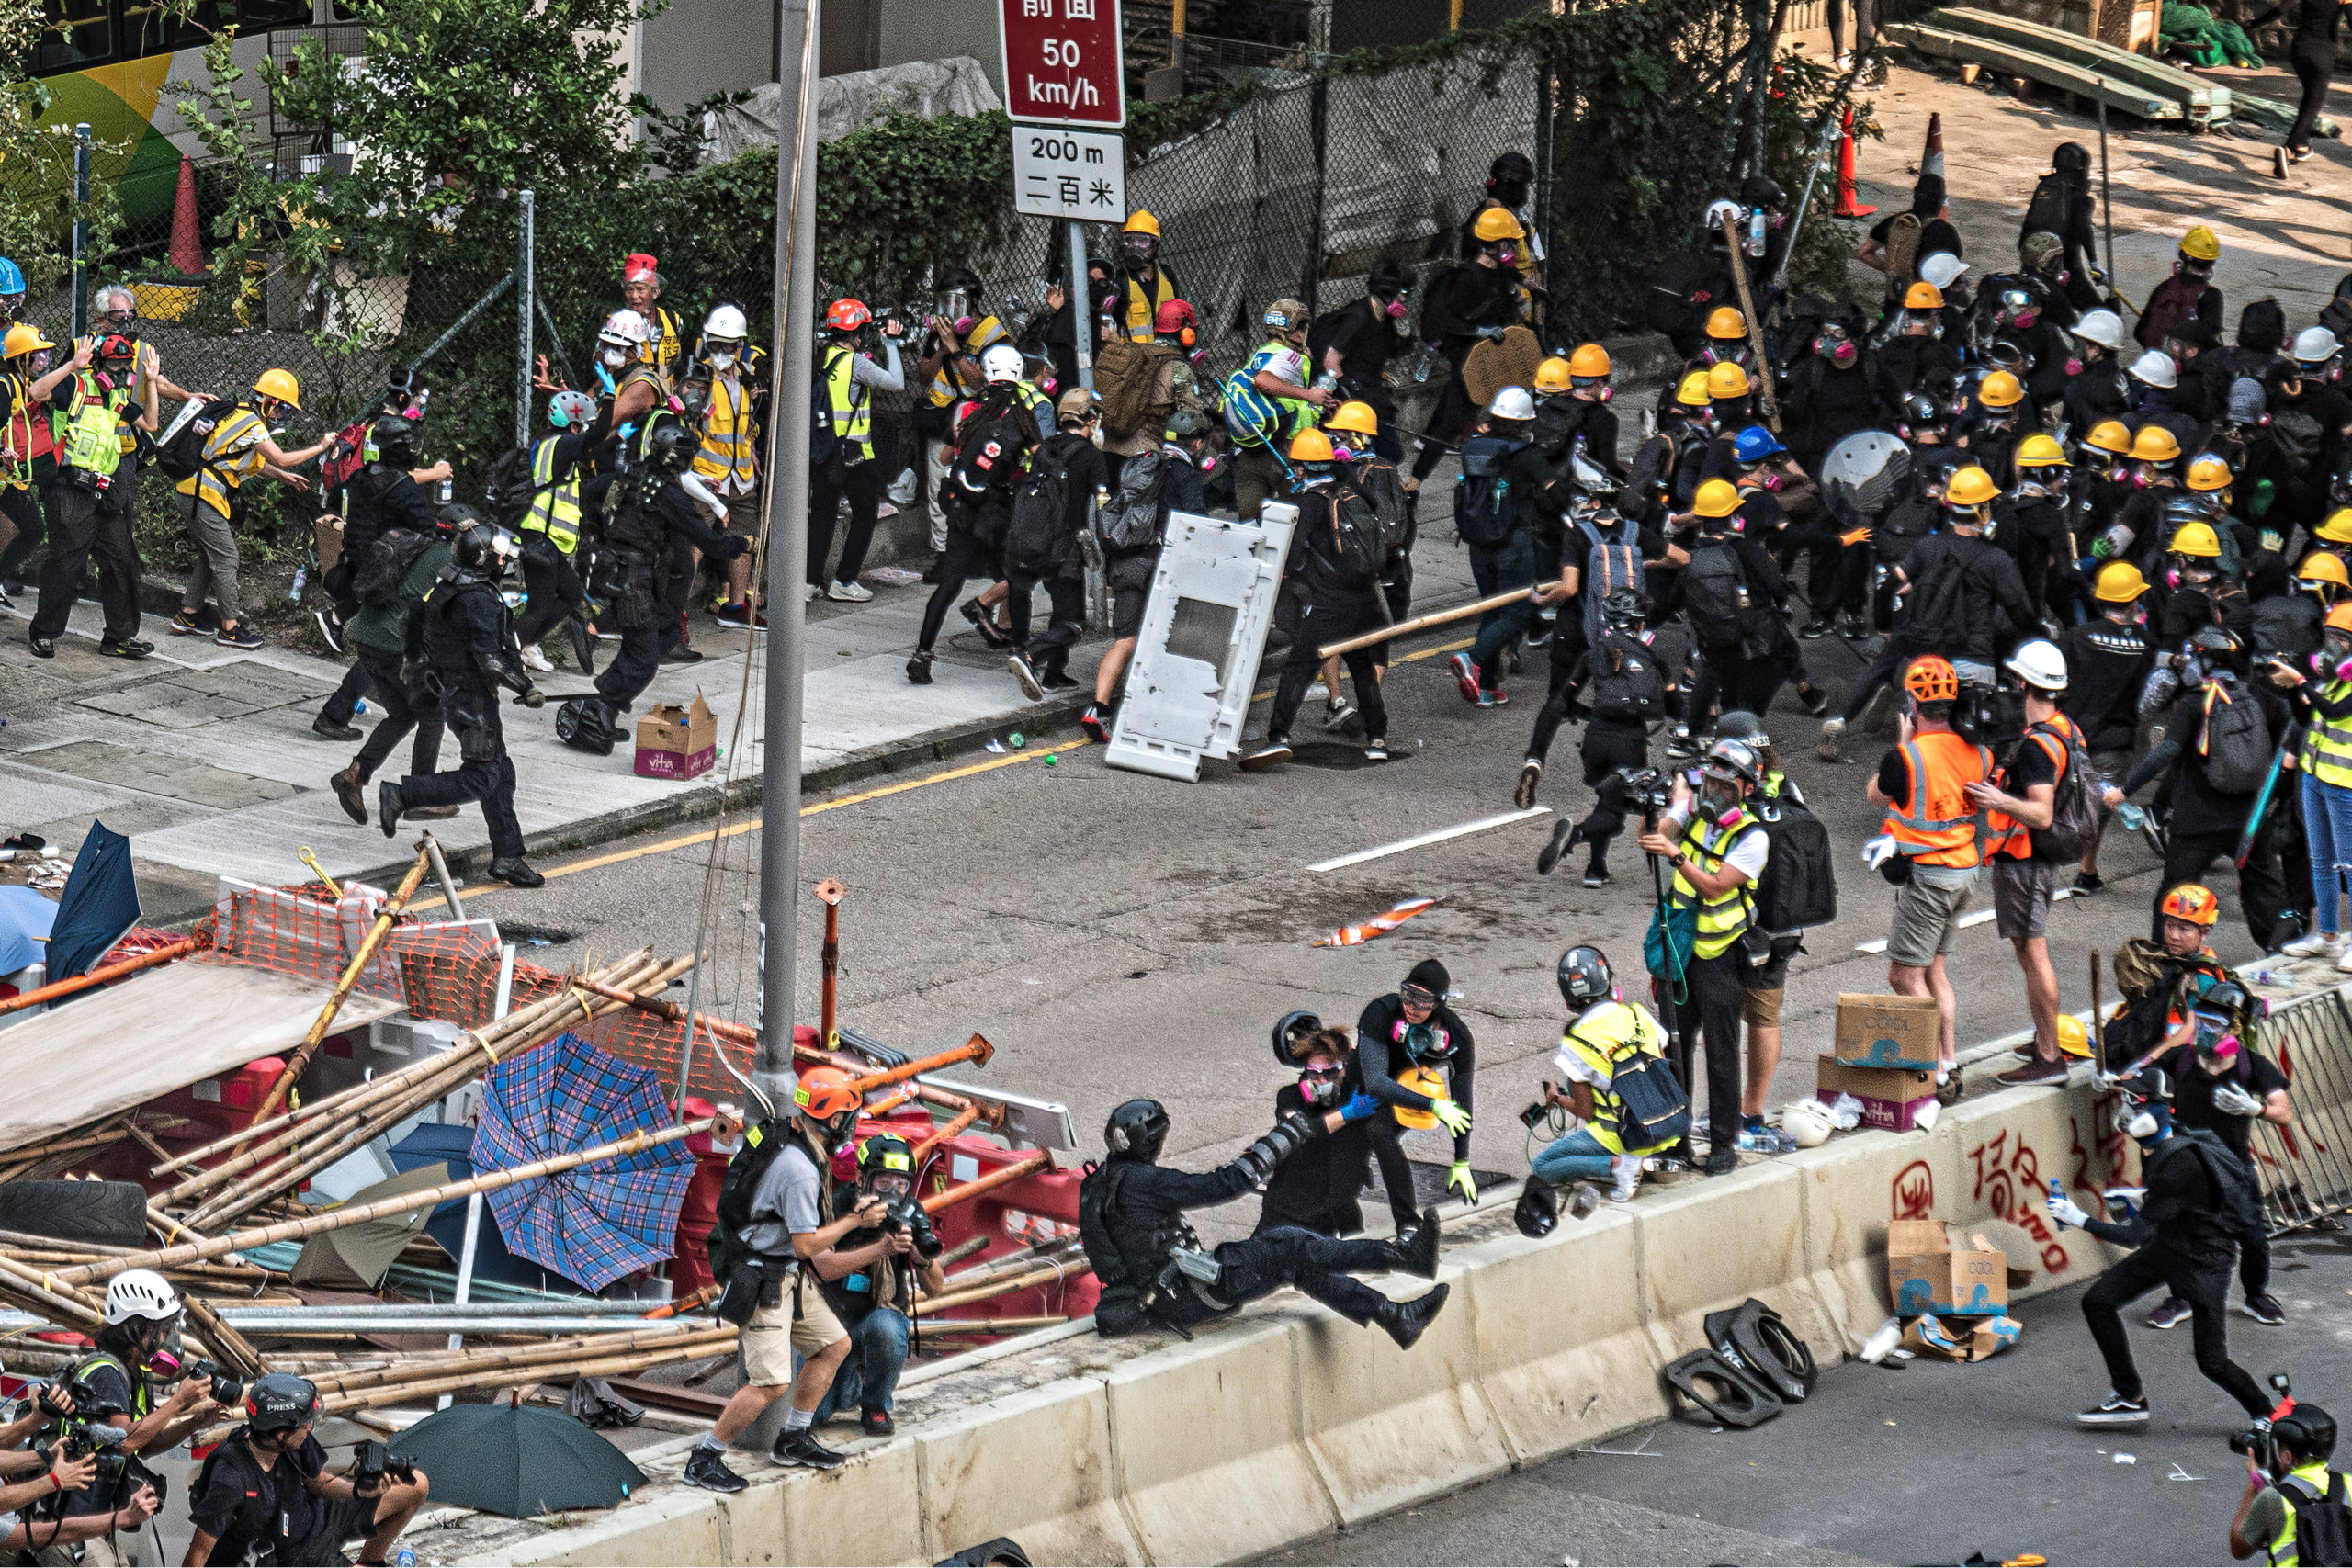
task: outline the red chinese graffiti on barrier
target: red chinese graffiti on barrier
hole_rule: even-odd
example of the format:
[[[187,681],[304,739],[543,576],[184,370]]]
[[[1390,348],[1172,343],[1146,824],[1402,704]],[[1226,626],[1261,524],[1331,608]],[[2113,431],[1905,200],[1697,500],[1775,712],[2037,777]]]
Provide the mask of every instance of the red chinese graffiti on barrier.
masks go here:
[[[2040,1247],[2039,1258],[2045,1270],[2055,1275],[2068,1267],[2068,1253],[2050,1224],[2044,1203],[2046,1187],[2035,1149],[2006,1128],[1971,1150],[1968,1156],[1974,1173],[1972,1198],[2002,1219],[2023,1229]],[[2078,1186],[2083,1172],[2075,1174]]]
[[[1890,1188],[1890,1218],[1896,1221],[1932,1219],[1935,1200],[1933,1172],[1926,1159],[1913,1161],[1895,1175]]]

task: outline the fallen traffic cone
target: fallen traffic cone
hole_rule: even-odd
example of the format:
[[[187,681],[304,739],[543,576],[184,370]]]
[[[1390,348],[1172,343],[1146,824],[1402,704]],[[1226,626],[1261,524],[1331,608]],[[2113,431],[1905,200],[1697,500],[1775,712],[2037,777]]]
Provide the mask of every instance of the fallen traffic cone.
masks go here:
[[[1406,900],[1396,905],[1387,912],[1362,924],[1343,927],[1328,936],[1317,939],[1312,945],[1319,947],[1340,947],[1359,945],[1386,934],[1417,914],[1434,906],[1441,899],[1422,897]]]
[[[168,255],[172,265],[182,275],[193,276],[204,273],[205,267],[198,231],[193,158],[183,154],[179,167]]]
[[[1945,174],[1944,142],[1939,113],[1931,113],[1920,169],[1921,176],[1933,175],[1941,179]]]
[[[1844,112],[1838,158],[1836,216],[1841,219],[1859,219],[1874,213],[1878,209],[1873,205],[1859,203],[1856,181],[1856,155],[1853,130],[1853,110],[1849,107]]]

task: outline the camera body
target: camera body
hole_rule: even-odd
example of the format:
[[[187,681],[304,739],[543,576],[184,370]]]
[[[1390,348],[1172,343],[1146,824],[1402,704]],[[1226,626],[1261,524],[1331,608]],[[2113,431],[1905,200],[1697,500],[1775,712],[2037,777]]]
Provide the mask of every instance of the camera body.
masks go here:
[[[357,1445],[351,1477],[363,1495],[373,1495],[379,1494],[388,1474],[404,1483],[413,1483],[414,1478],[413,1466],[391,1454],[387,1444],[379,1440],[368,1440]]]
[[[1642,813],[1644,831],[1655,831],[1660,818],[1671,804],[1673,794],[1673,781],[1658,769],[1652,767],[1619,767],[1614,773],[1624,787],[1627,809],[1637,809]]]
[[[928,1213],[911,1193],[888,1201],[879,1227],[886,1235],[904,1232],[912,1237],[917,1255],[926,1260],[937,1258],[945,1247],[933,1226]]]
[[[243,1404],[245,1390],[243,1382],[228,1370],[210,1359],[200,1359],[182,1367],[182,1378],[209,1378],[212,1380],[210,1397],[223,1405],[233,1408]]]
[[[2294,1407],[2289,1373],[2278,1371],[2271,1374],[2266,1382],[2278,1398],[2278,1403],[2269,1415],[2254,1422],[2246,1430],[2231,1434],[2226,1440],[2231,1451],[2246,1457],[2266,1474],[2277,1474],[2279,1458],[2273,1423]]]

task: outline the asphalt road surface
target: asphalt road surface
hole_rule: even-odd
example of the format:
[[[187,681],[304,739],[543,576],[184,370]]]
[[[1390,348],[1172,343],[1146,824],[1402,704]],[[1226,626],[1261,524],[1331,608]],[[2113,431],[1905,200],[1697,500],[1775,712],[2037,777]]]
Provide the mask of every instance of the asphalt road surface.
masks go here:
[[[2126,1319],[2153,1406],[2153,1423],[2141,1430],[2082,1430],[2071,1417],[2107,1388],[2073,1288],[2018,1306],[2024,1330],[2015,1348],[1973,1366],[1916,1361],[1897,1373],[1854,1361],[1825,1371],[1807,1402],[1747,1432],[1674,1421],[1595,1446],[1615,1453],[1574,1453],[1264,1560],[1279,1563],[1632,1564],[1663,1562],[1818,1563],[1950,1563],[2040,1554],[2052,1563],[2226,1563],[2226,1527],[2241,1495],[2245,1463],[2224,1445],[2245,1425],[2235,1403],[2196,1372],[2186,1325],[2158,1333],[2140,1325],[2153,1296]],[[2290,1312],[2286,1328],[2266,1328],[2233,1312],[2229,1329],[2233,1356],[2259,1379],[2286,1369],[2298,1396],[2339,1412],[2352,1398],[2342,1345],[2352,1333],[2352,1242],[2338,1233],[2283,1238],[2274,1248],[2274,1290]]]

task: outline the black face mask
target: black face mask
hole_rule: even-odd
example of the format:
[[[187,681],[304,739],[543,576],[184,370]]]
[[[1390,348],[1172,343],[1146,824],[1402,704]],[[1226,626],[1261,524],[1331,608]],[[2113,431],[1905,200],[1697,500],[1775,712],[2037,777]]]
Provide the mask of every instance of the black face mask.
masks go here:
[[[1530,193],[1530,187],[1526,183],[1513,180],[1491,183],[1489,189],[1494,198],[1515,209],[1524,205]]]

